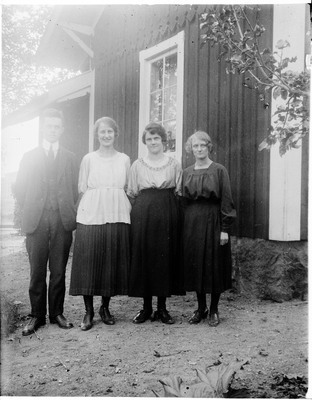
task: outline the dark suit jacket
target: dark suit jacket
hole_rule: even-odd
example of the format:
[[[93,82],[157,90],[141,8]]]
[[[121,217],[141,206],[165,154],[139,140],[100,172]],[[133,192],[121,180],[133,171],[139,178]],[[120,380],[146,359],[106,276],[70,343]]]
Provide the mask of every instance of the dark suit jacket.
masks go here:
[[[22,211],[22,231],[29,234],[33,233],[37,228],[44,209],[47,198],[48,189],[47,172],[47,158],[43,148],[39,147],[26,153],[22,159],[14,188],[14,192],[16,199],[20,206]],[[73,231],[76,227],[76,204],[78,197],[78,164],[75,155],[60,146],[58,151],[57,190],[57,199],[62,222],[66,231]]]

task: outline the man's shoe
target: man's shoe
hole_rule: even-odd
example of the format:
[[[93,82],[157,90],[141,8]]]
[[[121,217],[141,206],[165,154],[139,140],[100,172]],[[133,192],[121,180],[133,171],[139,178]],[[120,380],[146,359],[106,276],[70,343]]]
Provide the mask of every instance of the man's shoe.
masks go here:
[[[140,324],[138,323],[143,323],[150,318],[151,314],[152,314],[152,310],[146,310],[142,309],[144,310],[139,311],[137,315],[134,317],[133,322],[133,323]]]
[[[215,327],[215,326],[219,325],[220,321],[219,314],[218,312],[213,312],[215,313],[210,313],[209,316],[208,322],[209,326]]]
[[[102,305],[99,310],[99,314],[103,322],[108,325],[113,325],[115,324],[115,320],[113,316],[110,313],[109,309],[105,307]]]
[[[207,318],[208,314],[208,310],[206,309],[205,311],[195,310],[193,314],[191,318],[190,318],[188,322],[191,324],[198,324],[203,319]]]
[[[32,317],[30,320],[23,329],[22,334],[23,336],[27,336],[33,333],[41,326],[45,325],[46,322],[45,317]]]
[[[55,317],[50,318],[50,323],[53,324],[57,324],[60,328],[65,329],[69,329],[73,327],[73,324],[67,321],[65,317],[61,314]]]
[[[167,324],[174,324],[174,320],[173,319],[170,315],[168,311],[165,309],[161,309],[156,311],[155,312],[153,316],[152,321],[155,321],[159,319],[164,323]]]

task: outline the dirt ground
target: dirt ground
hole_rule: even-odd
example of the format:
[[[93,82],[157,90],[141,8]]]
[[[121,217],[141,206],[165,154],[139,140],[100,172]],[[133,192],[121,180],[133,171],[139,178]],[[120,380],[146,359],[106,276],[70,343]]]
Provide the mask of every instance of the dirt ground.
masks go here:
[[[1,354],[1,396],[99,396],[122,397],[155,397],[155,392],[164,397],[163,387],[159,381],[167,377],[181,377],[185,385],[192,385],[196,380],[196,370],[219,364],[226,364],[236,360],[248,362],[236,374],[231,388],[246,389],[244,397],[257,398],[293,398],[304,397],[305,379],[308,375],[308,306],[306,301],[295,300],[282,303],[274,303],[227,292],[222,295],[219,308],[221,323],[217,328],[210,328],[206,320],[195,327],[186,321],[196,307],[194,292],[182,297],[174,296],[168,300],[168,309],[177,322],[173,325],[166,326],[160,322],[147,322],[140,325],[133,324],[131,320],[141,306],[141,300],[122,296],[111,299],[111,310],[117,321],[113,327],[103,324],[97,312],[94,321],[94,328],[84,333],[79,326],[84,312],[82,298],[66,295],[64,315],[75,325],[72,330],[63,330],[48,323],[31,336],[22,337],[22,329],[26,322],[29,311],[28,289],[29,277],[29,267],[23,237],[13,230],[1,230],[1,294],[18,309],[17,329],[6,336],[2,325]],[[69,284],[71,263],[70,258],[67,271],[67,288]],[[95,298],[96,311],[100,307],[100,298]]]

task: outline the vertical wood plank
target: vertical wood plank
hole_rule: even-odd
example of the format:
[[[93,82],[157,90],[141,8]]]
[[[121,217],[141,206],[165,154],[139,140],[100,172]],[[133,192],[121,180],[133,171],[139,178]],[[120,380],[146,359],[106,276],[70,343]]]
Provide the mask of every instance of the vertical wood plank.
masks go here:
[[[183,28],[185,32],[183,144],[196,128],[206,130],[212,137],[215,149],[212,159],[225,165],[229,171],[234,199],[239,216],[232,232],[238,236],[259,237],[267,238],[268,220],[268,177],[269,172],[268,153],[264,152],[259,153],[257,148],[263,137],[269,122],[267,117],[268,113],[264,112],[255,94],[242,86],[243,78],[226,74],[224,62],[218,63],[218,46],[212,48],[208,44],[200,49],[199,42],[199,12],[190,19],[189,6],[185,5],[174,6],[158,5],[150,7],[133,5],[128,7],[113,6],[108,9],[98,24],[96,38],[95,117],[109,115],[116,119],[122,131],[119,143],[119,150],[128,153],[132,162],[137,158],[138,144],[142,133],[138,132],[139,120],[139,52],[148,46],[152,46],[178,33]],[[194,162],[194,158],[183,151],[182,163],[185,168]],[[269,25],[272,14],[272,7],[268,5],[263,14]],[[272,31],[267,28],[268,43],[271,39]],[[117,20],[124,26],[116,25]],[[155,32],[157,26],[162,28]],[[145,27],[142,33],[142,23]]]

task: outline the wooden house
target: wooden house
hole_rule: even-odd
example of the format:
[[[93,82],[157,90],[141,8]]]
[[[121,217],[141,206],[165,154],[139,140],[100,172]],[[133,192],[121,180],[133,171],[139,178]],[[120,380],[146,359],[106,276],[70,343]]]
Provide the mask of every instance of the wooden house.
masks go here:
[[[168,152],[179,160],[184,168],[195,161],[184,151],[184,144],[189,136],[197,129],[208,131],[214,142],[214,160],[225,165],[229,172],[238,218],[232,234],[242,237],[288,241],[307,240],[308,170],[308,147],[306,138],[300,149],[293,150],[281,158],[277,149],[259,152],[258,146],[264,138],[271,123],[273,106],[265,110],[255,91],[246,89],[243,85],[243,76],[226,74],[224,62],[218,62],[218,46],[200,45],[200,16],[212,5],[161,5],[96,5],[56,6],[55,12],[43,38],[37,54],[39,62],[46,65],[74,68],[81,71],[85,79],[83,89],[79,77],[72,79],[72,92],[51,100],[50,105],[56,105],[62,108],[67,119],[67,134],[64,138],[66,146],[72,149],[81,157],[96,147],[93,135],[93,125],[96,119],[103,116],[110,116],[118,122],[121,134],[118,140],[118,149],[128,154],[133,161],[145,151],[141,136],[144,127],[151,119],[163,123],[169,134]],[[298,58],[297,68],[304,70],[306,54],[310,52],[307,35],[309,10],[306,5],[267,5],[260,6],[258,17],[266,29],[262,45],[271,48],[281,38],[289,41]]]

